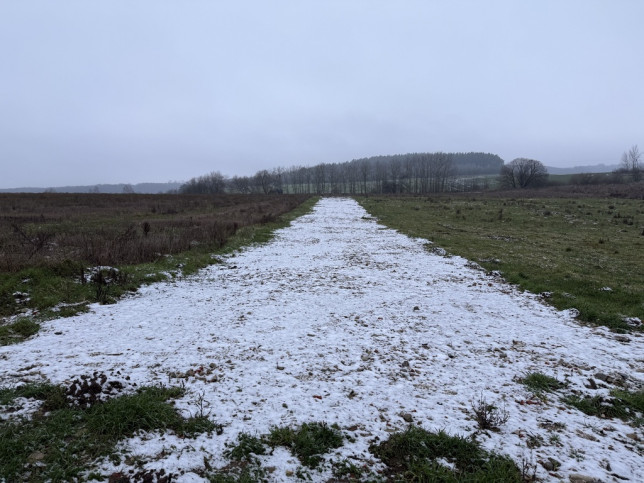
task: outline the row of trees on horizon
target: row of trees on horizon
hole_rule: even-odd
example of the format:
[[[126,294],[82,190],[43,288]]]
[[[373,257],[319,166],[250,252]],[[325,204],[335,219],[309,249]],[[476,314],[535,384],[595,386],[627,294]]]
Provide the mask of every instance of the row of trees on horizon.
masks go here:
[[[498,155],[487,153],[413,153],[356,159],[342,163],[321,163],[310,167],[300,166],[258,171],[254,176],[235,176],[227,178],[217,171],[193,178],[181,186],[177,192],[187,194],[247,193],[336,194],[425,194],[449,191],[474,191],[495,188],[516,189],[540,187],[548,184],[549,176],[547,169],[540,161],[526,158],[518,158],[506,164]],[[608,175],[602,174],[575,175],[569,180],[573,184],[593,184],[638,181],[644,178],[641,163],[642,155],[636,145],[623,154],[619,169]]]
[[[498,175],[505,162],[497,155],[486,153],[413,153],[356,159],[342,163],[321,163],[310,167],[300,166],[258,171],[254,176],[235,176],[226,179],[219,171],[193,178],[180,187],[179,192],[187,194],[231,193],[265,193],[322,194],[362,194],[409,193],[420,194],[459,190],[481,189],[489,187],[490,175]]]

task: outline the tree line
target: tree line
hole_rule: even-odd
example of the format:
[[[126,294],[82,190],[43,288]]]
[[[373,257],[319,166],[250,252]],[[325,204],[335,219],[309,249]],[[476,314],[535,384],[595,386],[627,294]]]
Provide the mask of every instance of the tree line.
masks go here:
[[[498,155],[486,153],[437,153],[413,153],[356,159],[341,163],[322,163],[312,166],[295,166],[270,170],[261,170],[251,176],[235,176],[228,178],[217,171],[191,179],[179,188],[179,192],[188,194],[235,193],[247,193],[338,194],[370,194],[401,193],[424,194],[448,191],[460,191],[487,188],[490,175],[498,175],[505,163]]]

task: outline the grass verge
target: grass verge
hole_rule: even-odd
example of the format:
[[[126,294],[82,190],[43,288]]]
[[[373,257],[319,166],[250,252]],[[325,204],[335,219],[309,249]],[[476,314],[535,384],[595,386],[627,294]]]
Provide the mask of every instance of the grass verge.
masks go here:
[[[644,259],[641,255],[644,245],[644,201],[625,199],[577,199],[555,198],[529,199],[513,198],[476,198],[464,196],[451,198],[443,197],[371,197],[358,200],[365,209],[382,223],[410,236],[426,238],[454,255],[458,255],[478,263],[486,269],[499,271],[507,281],[534,293],[543,294],[544,299],[559,309],[577,309],[580,320],[622,331],[644,329],[635,319],[644,320]]]
[[[87,409],[71,408],[62,388],[46,384],[32,384],[14,389],[4,389],[0,391],[0,402],[10,402],[18,397],[32,398],[44,401],[43,409],[30,419],[1,421],[0,427],[0,479],[7,481],[68,481],[80,478],[91,462],[100,456],[109,456],[115,463],[121,459],[114,451],[114,445],[120,440],[130,436],[139,431],[167,430],[188,437],[215,429],[215,424],[206,418],[182,418],[169,401],[184,394],[180,388],[146,387],[139,389],[136,394],[125,395],[94,405]]]

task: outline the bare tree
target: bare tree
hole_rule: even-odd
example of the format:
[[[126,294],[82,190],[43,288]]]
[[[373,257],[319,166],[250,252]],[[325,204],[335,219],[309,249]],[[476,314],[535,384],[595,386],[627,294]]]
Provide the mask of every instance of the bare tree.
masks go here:
[[[327,166],[325,163],[321,163],[313,167],[314,172],[315,194],[323,194],[326,189],[326,178]]]
[[[245,176],[234,176],[230,181],[230,185],[234,191],[241,193],[251,193],[251,181],[249,177]]]
[[[264,194],[268,194],[273,188],[273,175],[267,170],[260,170],[254,175],[253,179],[253,183],[256,189],[260,192]]]
[[[360,173],[360,178],[362,186],[362,193],[367,195],[368,189],[368,181],[371,168],[369,161],[365,159],[360,160],[360,165],[359,169]]]
[[[179,192],[183,194],[211,194],[224,193],[226,185],[226,178],[218,171],[191,179],[179,188]]]
[[[624,152],[621,159],[620,171],[630,173],[634,181],[639,181],[642,177],[642,173],[641,160],[642,156],[637,145],[633,145],[628,152]]]
[[[518,158],[503,166],[500,173],[502,186],[510,188],[525,188],[539,186],[545,184],[548,178],[548,173],[546,168],[540,161],[524,158]]]

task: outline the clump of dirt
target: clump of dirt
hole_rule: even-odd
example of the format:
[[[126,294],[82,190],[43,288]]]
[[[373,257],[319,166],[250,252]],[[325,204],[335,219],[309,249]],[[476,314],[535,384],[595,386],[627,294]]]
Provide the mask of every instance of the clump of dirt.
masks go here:
[[[91,376],[83,375],[72,381],[65,391],[65,396],[70,404],[82,408],[88,408],[99,402],[102,402],[123,393],[126,388],[124,384],[117,380],[108,380],[108,378],[104,373],[94,372]]]

